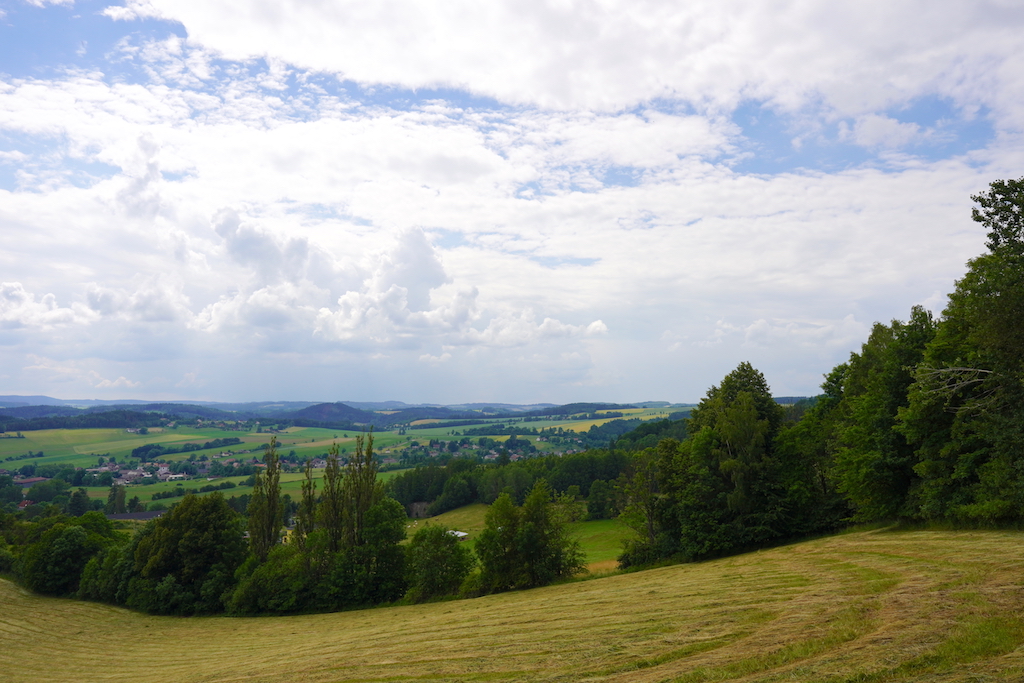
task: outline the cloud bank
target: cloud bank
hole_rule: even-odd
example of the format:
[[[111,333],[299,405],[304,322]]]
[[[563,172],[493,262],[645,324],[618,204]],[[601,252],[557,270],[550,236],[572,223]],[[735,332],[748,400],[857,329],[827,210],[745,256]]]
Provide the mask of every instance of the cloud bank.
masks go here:
[[[458,401],[694,400],[743,359],[762,369],[779,394],[814,394],[821,376],[865,339],[873,321],[906,316],[913,303],[937,309],[984,239],[969,219],[970,197],[996,178],[1020,176],[1024,111],[1024,16],[1010,3],[696,3],[534,2],[525,3],[315,2],[249,3],[131,0],[124,5],[21,3],[3,19],[15,31],[22,22],[101,27],[77,53],[55,37],[38,48],[38,63],[0,65],[0,281],[0,356],[7,393],[160,398]]]

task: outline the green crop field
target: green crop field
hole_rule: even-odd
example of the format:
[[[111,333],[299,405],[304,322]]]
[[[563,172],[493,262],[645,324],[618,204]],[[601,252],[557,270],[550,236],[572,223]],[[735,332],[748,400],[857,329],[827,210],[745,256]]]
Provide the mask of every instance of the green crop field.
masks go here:
[[[109,606],[35,596],[0,580],[0,677],[7,683],[122,681],[134,683],[326,681],[578,681],[680,682],[739,681],[897,682],[1024,681],[1024,534],[1017,532],[891,532],[875,530],[848,534],[700,564],[675,566],[469,600],[321,615],[251,618],[181,618],[148,616]]]

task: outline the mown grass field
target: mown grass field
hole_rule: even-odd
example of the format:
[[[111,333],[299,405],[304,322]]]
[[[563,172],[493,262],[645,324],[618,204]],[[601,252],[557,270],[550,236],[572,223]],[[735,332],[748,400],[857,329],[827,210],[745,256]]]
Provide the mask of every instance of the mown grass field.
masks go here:
[[[146,616],[108,606],[35,596],[0,580],[0,679],[10,683],[121,681],[132,683],[327,681],[605,681],[658,682],[759,681],[886,682],[1021,681],[1024,677],[1024,534],[1016,532],[869,532],[854,533],[695,565],[681,565],[477,599],[322,615],[255,618],[173,618]]]

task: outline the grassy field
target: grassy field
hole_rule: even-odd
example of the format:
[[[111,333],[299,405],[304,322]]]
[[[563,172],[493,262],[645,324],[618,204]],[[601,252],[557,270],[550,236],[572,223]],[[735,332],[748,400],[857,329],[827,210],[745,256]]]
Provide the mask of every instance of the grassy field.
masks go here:
[[[606,573],[617,568],[617,558],[622,550],[622,543],[631,533],[626,525],[618,520],[598,520],[575,524],[572,531],[573,535],[578,538],[586,555],[586,562],[591,572],[598,573]],[[485,526],[485,517],[488,506],[481,504],[472,504],[425,520],[411,520],[407,526],[407,533],[411,537],[419,527],[425,524],[436,524],[468,533],[466,541],[472,548],[476,539]]]
[[[107,606],[35,596],[0,580],[0,677],[7,683],[122,681],[126,683],[272,681],[606,681],[661,682],[759,681],[886,682],[1021,681],[1024,677],[1024,534],[1016,532],[869,532],[844,535],[697,565],[683,565],[471,600],[323,615],[257,618],[175,618],[146,616]]]
[[[586,555],[586,560],[589,570],[594,573],[602,573],[617,569],[617,559],[623,549],[623,542],[634,533],[619,519],[612,520],[597,520],[580,523],[576,529],[575,534],[579,540]]]
[[[426,524],[440,525],[469,534],[467,541],[473,543],[485,526],[485,517],[488,506],[480,503],[459,508],[428,519],[411,520],[407,526],[407,534],[411,537],[418,528]]]
[[[185,489],[198,489],[207,485],[218,485],[225,481],[230,481],[236,484],[235,488],[220,491],[226,497],[251,494],[253,488],[242,484],[248,479],[248,476],[224,477],[209,481],[203,478],[169,481],[143,485],[129,485],[126,490],[127,499],[138,496],[142,502],[152,502],[152,494],[173,490],[180,486]],[[305,477],[304,473],[282,473],[280,477],[281,493],[289,493],[296,502],[301,494],[301,484]],[[107,500],[109,487],[84,487],[90,498]],[[392,470],[378,474],[378,480],[385,481],[399,474],[405,470]],[[318,469],[313,472],[318,491],[322,490],[323,469]],[[180,496],[156,501],[168,505],[181,501]],[[210,494],[208,492],[196,494],[201,496]]]

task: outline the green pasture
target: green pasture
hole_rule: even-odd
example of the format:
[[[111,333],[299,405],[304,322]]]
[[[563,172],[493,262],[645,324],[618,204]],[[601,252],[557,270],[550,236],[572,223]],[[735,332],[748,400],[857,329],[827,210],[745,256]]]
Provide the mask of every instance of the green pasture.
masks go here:
[[[624,541],[634,535],[633,531],[621,521],[617,519],[610,520],[596,520],[579,523],[574,530],[574,534],[579,540],[586,555],[586,561],[592,571],[608,571],[617,568],[617,558],[622,553]]]
[[[617,556],[621,554],[623,541],[633,532],[620,520],[596,520],[576,523],[572,528],[572,534],[579,540],[586,555],[586,562],[593,571],[611,571],[617,566]],[[431,518],[412,520],[407,524],[407,534],[411,537],[417,529],[427,524],[435,524],[468,533],[467,542],[472,548],[480,533],[485,527],[485,517],[488,506],[478,503],[456,509]]]

